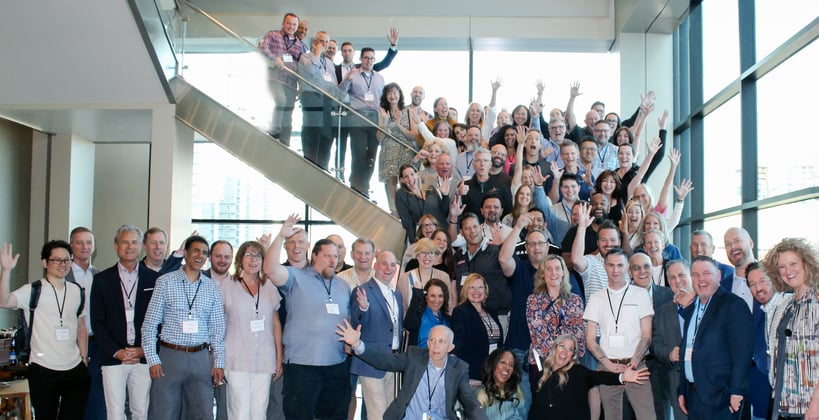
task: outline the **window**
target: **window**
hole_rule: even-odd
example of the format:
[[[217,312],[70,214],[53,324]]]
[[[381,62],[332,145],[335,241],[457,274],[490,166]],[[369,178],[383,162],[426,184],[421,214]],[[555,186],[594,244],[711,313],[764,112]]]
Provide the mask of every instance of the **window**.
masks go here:
[[[731,265],[729,259],[728,261],[724,244],[724,235],[727,230],[732,227],[741,227],[742,223],[741,216],[737,214],[717,219],[707,220],[704,224],[704,229],[712,235],[715,248],[713,258],[725,264]],[[690,237],[685,240],[685,244],[690,244]]]
[[[737,1],[716,1],[706,1],[701,3],[703,28],[703,55],[702,59],[703,67],[703,84],[704,102],[724,88],[731,82],[737,79],[740,73],[739,40],[739,30]]]
[[[740,119],[740,104],[739,97],[735,97],[705,117],[704,122],[704,181],[702,186],[704,194],[705,213],[741,204],[742,200],[741,191],[741,142]]]
[[[810,123],[815,117],[815,107],[812,103],[819,97],[819,84],[815,80],[816,63],[819,63],[819,43],[814,42],[757,81],[758,139],[758,150],[759,160],[758,171],[759,199],[790,192],[796,190],[819,185],[819,170],[815,148],[804,146],[815,142],[816,136],[810,134]],[[782,118],[783,111],[787,115]]]
[[[819,2],[812,0],[789,0],[785,1],[769,0],[756,0],[755,4],[757,56],[758,60],[765,57],[784,42],[813,21],[819,14]]]
[[[756,244],[759,251],[759,257],[763,258],[771,247],[786,237],[800,237],[807,238],[815,247],[819,248],[819,227],[813,220],[819,212],[819,199],[812,199],[786,205],[759,210],[759,230]]]

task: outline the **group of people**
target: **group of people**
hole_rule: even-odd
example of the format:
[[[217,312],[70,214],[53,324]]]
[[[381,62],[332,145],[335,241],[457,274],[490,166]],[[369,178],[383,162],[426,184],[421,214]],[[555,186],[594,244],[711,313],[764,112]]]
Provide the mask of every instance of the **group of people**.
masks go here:
[[[289,216],[276,236],[268,234],[239,246],[192,235],[166,259],[167,235],[160,229],[121,225],[113,239],[118,261],[100,272],[90,263],[95,245],[92,231],[82,227],[72,230],[69,241],[49,240],[40,252],[45,277],[10,291],[11,274],[19,260],[10,243],[0,246],[0,307],[23,309],[30,331],[29,377],[33,409],[39,418],[132,418],[213,418],[215,397],[217,418],[346,419],[355,414],[354,388],[361,384],[366,418],[473,418],[478,419],[599,418],[602,410],[607,418],[740,418],[812,418],[816,410],[817,322],[814,300],[819,299],[819,252],[804,239],[783,238],[761,262],[754,258],[751,237],[743,228],[731,228],[723,234],[729,266],[715,261],[712,235],[696,230],[690,240],[691,261],[665,257],[657,275],[650,252],[628,252],[619,246],[627,236],[608,220],[596,220],[591,206],[581,203],[569,260],[550,250],[549,234],[537,212],[520,215],[513,228],[505,233],[489,228],[489,235],[507,237],[494,245],[475,214],[459,217],[461,247],[453,253],[448,231],[418,232],[420,238],[401,259],[362,237],[352,242],[352,266],[345,264],[346,246],[337,234],[315,242],[312,248],[296,214]],[[586,253],[584,241],[594,231],[595,251]]]

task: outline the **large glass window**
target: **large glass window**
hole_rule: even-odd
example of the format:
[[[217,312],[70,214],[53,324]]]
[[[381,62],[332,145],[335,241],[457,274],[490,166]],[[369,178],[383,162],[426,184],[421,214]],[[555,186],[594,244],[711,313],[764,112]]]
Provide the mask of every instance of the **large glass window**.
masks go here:
[[[811,199],[786,205],[759,210],[758,239],[756,244],[759,250],[759,258],[764,257],[770,248],[785,237],[800,237],[807,238],[815,247],[819,248],[819,225],[811,221],[819,214],[819,199]]]
[[[741,204],[742,199],[741,192],[742,179],[741,160],[740,97],[735,97],[705,117],[704,122],[704,185],[695,186],[703,188],[704,196],[705,213]]]
[[[756,43],[757,59],[762,59],[770,53],[781,44],[815,19],[819,14],[819,2],[812,0],[789,0],[785,1],[773,0],[755,0],[756,30]]]
[[[706,1],[701,3],[703,28],[703,89],[705,101],[723,89],[732,81],[738,78],[740,72],[738,6],[737,1],[721,1]]]
[[[764,198],[781,194],[800,189],[819,185],[819,166],[815,146],[816,136],[810,134],[811,121],[816,117],[813,103],[819,96],[819,84],[815,79],[816,63],[819,63],[819,43],[814,42],[773,70],[757,82],[758,138],[759,166],[758,164],[759,198]],[[785,119],[781,118],[783,111],[788,115]]]

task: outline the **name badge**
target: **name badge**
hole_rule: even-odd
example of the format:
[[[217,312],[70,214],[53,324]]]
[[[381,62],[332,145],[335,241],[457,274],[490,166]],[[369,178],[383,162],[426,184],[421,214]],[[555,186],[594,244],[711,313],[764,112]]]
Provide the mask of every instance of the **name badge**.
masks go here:
[[[251,320],[250,323],[250,331],[254,333],[264,331],[264,319],[257,319],[255,320]]]
[[[462,286],[464,285],[466,280],[468,276],[466,275],[462,275],[460,282],[461,287]]]
[[[609,347],[614,348],[623,348],[625,345],[625,337],[621,335],[610,335],[608,345],[609,343]]]
[[[55,330],[55,335],[56,341],[68,341],[70,338],[70,332],[69,328],[63,327],[56,327]]]
[[[684,354],[684,361],[690,362],[692,361],[693,349],[694,348],[686,348],[686,350]]]
[[[329,82],[333,82],[334,80],[332,78],[331,74],[327,73],[325,73],[323,77],[325,81]]]
[[[373,101],[375,100],[374,95],[372,92],[366,92],[364,96],[364,100],[367,101]]]
[[[198,332],[198,320],[196,319],[187,319],[182,321],[182,332],[185,334],[197,334]]]
[[[293,62],[293,58],[291,54],[287,53],[283,54],[282,55],[282,61],[286,63],[291,63]]]
[[[133,322],[134,320],[135,315],[135,311],[132,309],[125,311],[126,321],[127,322]]]
[[[490,353],[497,349],[498,345],[497,343],[494,343],[489,345],[489,353]]]
[[[334,315],[338,315],[340,314],[339,305],[335,303],[325,303],[327,315],[328,314]]]

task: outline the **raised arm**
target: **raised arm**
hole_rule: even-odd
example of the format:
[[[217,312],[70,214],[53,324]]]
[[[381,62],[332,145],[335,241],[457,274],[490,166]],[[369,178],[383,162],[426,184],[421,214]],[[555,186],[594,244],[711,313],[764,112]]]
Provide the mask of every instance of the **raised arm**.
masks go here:
[[[526,128],[520,126],[515,129],[516,133],[517,145],[515,157],[515,164],[511,183],[513,195],[517,189],[520,186],[522,178],[523,164],[523,151],[525,146]]]
[[[629,128],[633,134],[634,140],[633,146],[635,150],[635,154],[639,152],[642,141],[642,135],[648,115],[653,111],[654,107],[653,97],[648,100],[645,97],[641,104],[638,113],[638,115],[633,126]]]
[[[11,243],[4,243],[0,248],[0,307],[5,308],[16,308],[18,303],[16,297],[10,291],[10,272],[16,267],[20,254],[13,254],[13,248]]]
[[[504,276],[510,277],[514,274],[516,267],[516,262],[514,257],[514,253],[521,231],[531,223],[531,217],[527,214],[521,214],[512,230],[507,236],[500,249],[498,258]]]
[[[647,163],[651,162],[654,157],[660,148],[662,143],[659,137],[657,137],[648,145],[648,153],[643,161],[634,177],[627,186],[627,199],[631,198],[636,187],[642,183],[649,166]]]
[[[565,119],[566,127],[566,133],[571,132],[576,125],[576,117],[574,111],[574,105],[576,97],[582,95],[580,91],[580,85],[578,81],[576,81],[570,85],[570,97],[568,101],[564,115]]]
[[[281,257],[281,251],[283,243],[286,237],[292,236],[297,230],[294,225],[300,220],[298,214],[291,214],[282,226],[281,230],[275,238],[272,244],[266,253],[263,266],[263,272],[276,286],[282,286],[287,282],[289,275],[287,270],[280,261]]]
[[[550,190],[548,193],[550,200],[554,203],[560,201],[560,182],[565,171],[564,168],[560,168],[556,161],[552,161],[550,164],[550,168],[554,178],[552,182]]]
[[[591,210],[589,204],[584,202],[579,204],[580,206],[576,235],[571,252],[571,261],[576,271],[581,272],[585,272],[588,267],[588,262],[585,256],[585,235],[586,231],[591,225],[592,221]]]
[[[668,207],[668,197],[673,181],[673,179],[679,164],[681,155],[680,151],[673,148],[669,156],[671,161],[671,165],[657,201],[657,206],[664,214]]]
[[[686,196],[694,189],[692,182],[690,180],[684,179],[679,186],[674,186],[676,199],[671,215],[666,219],[668,232],[672,232],[677,225],[678,225],[681,218]]]
[[[448,233],[450,237],[450,241],[454,241],[457,238],[459,225],[458,226],[459,218],[467,206],[462,203],[461,195],[460,193],[464,188],[469,189],[462,181],[458,189],[459,193],[452,197],[451,196],[449,213],[447,218],[448,226]]]

